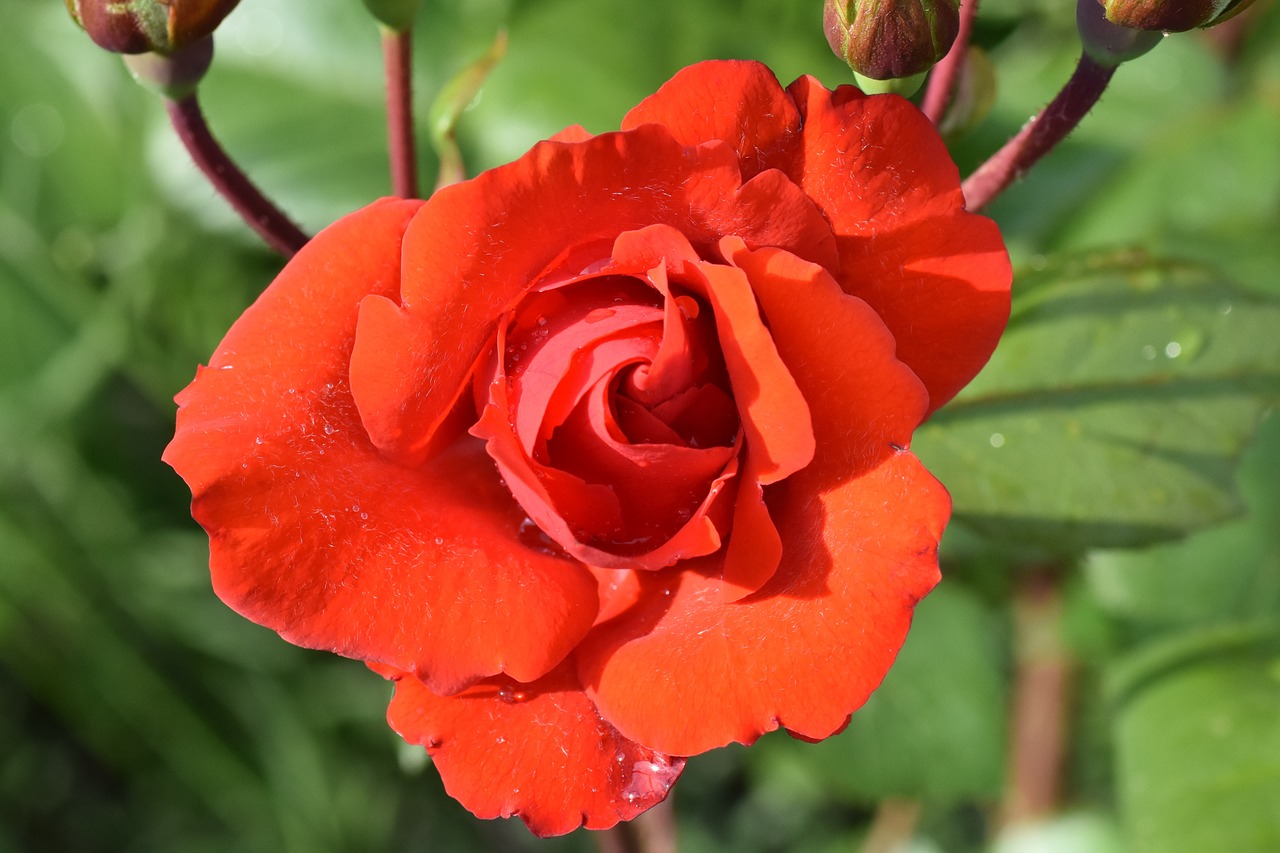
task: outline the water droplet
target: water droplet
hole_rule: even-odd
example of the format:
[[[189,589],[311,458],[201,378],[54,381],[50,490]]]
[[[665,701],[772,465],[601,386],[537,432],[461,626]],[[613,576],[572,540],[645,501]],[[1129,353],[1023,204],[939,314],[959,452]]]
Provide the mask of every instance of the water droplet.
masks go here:
[[[436,537],[433,542],[438,546],[442,546],[444,543],[444,539],[441,537]]]
[[[545,326],[549,320],[544,316],[539,316],[536,320],[536,324],[539,326]]]
[[[497,736],[499,737],[496,737],[496,743],[501,744],[505,743],[505,738],[501,736]]]
[[[332,435],[337,429],[327,422],[322,429],[326,435]]]
[[[363,520],[367,520],[368,516],[368,512],[361,512],[359,517]]]
[[[661,799],[666,795],[679,776],[683,765],[682,761],[672,762],[664,755],[655,753],[651,760],[636,761],[631,768],[631,777],[622,794],[629,803],[641,799]]]
[[[1005,442],[1005,437],[1000,433],[996,432],[991,434],[989,441],[990,445],[994,448],[1000,448],[1004,446]]]
[[[265,442],[264,441],[262,436],[257,436],[255,439],[255,444],[257,445],[261,445]]]
[[[1155,347],[1151,345],[1147,345],[1142,347],[1142,355],[1144,359],[1151,360],[1155,359],[1157,353]]]
[[[1187,328],[1178,333],[1176,342],[1180,349],[1180,357],[1188,361],[1195,359],[1203,350],[1208,339],[1204,331],[1197,328]]]
[[[1177,358],[1182,352],[1182,345],[1176,341],[1172,341],[1165,345],[1164,352],[1165,356],[1170,359]]]
[[[616,314],[616,310],[609,308],[597,308],[588,313],[585,318],[585,322],[590,323],[596,323],[612,317]],[[614,302],[621,301],[621,297],[617,297]]]
[[[520,523],[517,532],[517,538],[524,546],[547,555],[558,556],[565,556],[563,549],[544,531],[532,519],[526,518]]]
[[[361,507],[357,504],[353,504],[351,508],[352,513],[353,512],[359,512]]]
[[[514,704],[526,701],[529,695],[523,691],[519,691],[508,685],[503,685],[498,692],[498,698],[502,701],[509,704]]]
[[[296,394],[296,389],[294,388],[290,388],[286,390],[288,394]]]

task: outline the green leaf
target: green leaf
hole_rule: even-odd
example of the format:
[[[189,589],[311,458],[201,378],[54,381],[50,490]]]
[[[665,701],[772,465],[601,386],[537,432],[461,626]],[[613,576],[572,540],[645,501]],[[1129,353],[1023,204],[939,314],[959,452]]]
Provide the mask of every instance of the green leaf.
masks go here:
[[[1092,547],[1131,546],[1172,538],[1240,512],[1241,505],[1234,481],[1236,463],[1263,412],[1280,398],[1280,302],[1237,287],[1204,267],[1154,260],[1142,254],[1113,254],[1064,263],[1018,279],[1010,326],[990,363],[967,389],[917,432],[912,448],[952,492],[957,519],[1004,542],[1030,543],[1055,553],[1070,553]]]
[[[1145,550],[1101,550],[1090,553],[1085,564],[1085,576],[1095,597],[1108,612],[1143,622],[1170,625],[1280,615],[1280,532],[1275,523],[1280,517],[1280,418],[1270,417],[1263,424],[1256,441],[1241,464],[1240,487],[1251,512],[1243,519],[1196,533],[1182,542],[1161,544]]]
[[[781,737],[767,738],[751,754],[762,779],[777,778],[808,778],[810,786],[856,802],[872,802],[888,797],[952,800],[996,797],[1002,781],[1005,704],[1003,657],[991,629],[992,619],[976,596],[959,586],[941,586],[919,605],[908,640],[881,687],[854,716],[846,732],[813,746]]]
[[[1203,643],[1177,636],[1163,653],[1147,653],[1150,676],[1131,690],[1117,713],[1115,728],[1120,799],[1134,853],[1198,853],[1221,850],[1236,853],[1260,853],[1280,849],[1280,658],[1280,635],[1272,625],[1267,631],[1241,630],[1234,635],[1220,631]]]

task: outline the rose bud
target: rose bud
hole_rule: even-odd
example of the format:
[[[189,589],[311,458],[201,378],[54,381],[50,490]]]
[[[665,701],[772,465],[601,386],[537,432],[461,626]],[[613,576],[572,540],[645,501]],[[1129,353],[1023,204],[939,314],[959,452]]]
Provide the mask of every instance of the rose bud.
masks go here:
[[[155,53],[168,54],[210,35],[240,0],[87,0],[65,0],[71,15],[99,46],[109,51],[126,54]]]
[[[1140,30],[1171,32],[1182,32],[1198,27],[1208,27],[1227,19],[1251,4],[1252,0],[1098,0],[1105,9],[1107,20],[1117,25]]]
[[[991,354],[1008,320],[1011,266],[996,224],[965,209],[958,172],[933,124],[910,102],[801,78],[785,88],[757,62],[705,62],[686,69],[626,115],[617,133],[566,129],[515,160],[419,200],[385,199],[344,217],[311,239],[240,318],[179,398],[176,433],[164,456],[193,490],[192,512],[210,536],[212,587],[228,605],[294,643],[356,658],[396,684],[387,720],[407,741],[426,747],[448,793],[481,818],[519,816],[539,836],[610,827],[664,800],[690,756],[782,728],[810,742],[838,733],[881,681],[903,643],[917,602],[939,581],[937,546],[951,509],[947,493],[908,448],[914,428],[972,379]]]
[[[825,0],[824,27],[831,49],[858,74],[874,80],[908,78],[925,72],[948,52],[956,37],[959,25],[959,0]]]

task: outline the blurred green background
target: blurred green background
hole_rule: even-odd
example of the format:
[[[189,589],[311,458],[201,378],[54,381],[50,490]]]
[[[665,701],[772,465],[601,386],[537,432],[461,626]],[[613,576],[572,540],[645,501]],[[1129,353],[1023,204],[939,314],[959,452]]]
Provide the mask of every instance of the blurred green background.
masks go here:
[[[1195,33],[1174,37],[1121,71],[1100,106],[1064,146],[992,207],[1019,268],[1011,333],[987,374],[919,434],[915,449],[954,492],[958,520],[947,534],[944,585],[923,604],[897,668],[844,734],[816,747],[777,736],[692,759],[675,795],[683,851],[858,850],[883,804],[914,817],[911,851],[1278,851],[1280,840],[1280,418],[1265,418],[1280,392],[1280,20],[1275,0],[1260,0],[1238,49]],[[208,588],[205,537],[187,515],[188,491],[158,459],[172,429],[173,397],[280,265],[208,190],[168,131],[160,102],[132,83],[117,58],[98,52],[54,0],[3,0],[0,61],[0,851],[358,851],[594,849],[587,833],[538,842],[516,821],[478,822],[446,797],[421,750],[404,747],[382,721],[391,689],[357,663],[296,649],[227,610]],[[419,111],[506,26],[511,48],[458,128],[471,171],[502,163],[571,122],[602,132],[681,66],[713,56],[763,59],[786,81],[809,72],[831,87],[849,80],[822,38],[818,0],[426,0],[417,39]],[[217,34],[218,58],[201,94],[212,128],[267,191],[312,230],[388,191],[377,32],[358,1],[245,0]],[[1011,683],[1020,654],[1011,601],[1029,565],[1057,572],[1065,600],[1057,651],[1071,660],[1070,737],[1061,811],[1021,832],[996,832],[1004,791]],[[1070,7],[1039,0],[985,0],[977,32],[999,75],[995,110],[953,149],[965,174],[1008,138],[1067,78],[1077,53]],[[1038,401],[1015,411],[1000,401],[1030,389]]]

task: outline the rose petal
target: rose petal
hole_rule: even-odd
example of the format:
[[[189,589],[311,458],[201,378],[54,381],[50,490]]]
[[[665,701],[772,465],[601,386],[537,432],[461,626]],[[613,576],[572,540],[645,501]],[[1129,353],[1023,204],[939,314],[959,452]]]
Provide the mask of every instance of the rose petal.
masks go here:
[[[737,405],[747,437],[747,453],[755,460],[754,467],[761,484],[776,482],[803,468],[813,458],[814,438],[808,403],[780,356],[769,331],[763,324],[750,283],[740,269],[712,264],[700,264],[696,269],[702,280],[696,283],[713,307],[721,345]]]
[[[578,648],[579,673],[601,715],[630,738],[671,754],[692,755],[733,742],[748,743],[780,725],[805,738],[821,739],[838,731],[881,681],[905,638],[915,603],[938,582],[936,545],[950,507],[946,493],[915,458],[906,452],[817,497],[789,481],[771,488],[791,493],[773,516],[786,547],[778,571],[757,593],[732,604],[725,601],[714,557],[686,569],[639,575],[642,593],[626,618],[599,624]]]
[[[571,666],[563,666],[538,681],[524,685],[505,679],[492,679],[453,696],[437,696],[410,675],[399,675],[387,720],[406,741],[426,746],[449,794],[480,818],[518,816],[539,836],[561,835],[577,828],[606,829],[623,820],[630,820],[663,800],[683,769],[684,759],[662,754],[625,738],[600,717],[582,691]]]
[[[931,412],[952,398],[986,363],[1008,321],[1011,265],[997,226],[990,219],[965,212],[958,173],[935,129],[914,106],[894,96],[867,97],[848,85],[830,93],[810,77],[801,77],[789,89],[805,119],[802,137],[791,151],[791,165],[783,167],[823,211],[836,235],[841,261],[832,269],[846,291],[863,299],[879,313],[896,338],[898,357],[913,369],[929,389]]]
[[[257,437],[288,433],[314,408],[315,401],[309,391],[346,383],[346,365],[358,304],[369,293],[394,294],[399,289],[400,249],[406,226],[423,202],[382,199],[344,218],[317,234],[286,269],[289,283],[270,286],[229,330],[206,366],[199,369],[195,380],[175,397],[179,408],[176,434],[163,456],[197,494],[224,475],[238,471],[247,447],[253,447]],[[269,326],[274,334],[264,342],[260,330]],[[315,271],[311,276],[298,273],[305,269]]]
[[[595,619],[596,581],[581,565],[520,542],[518,531],[524,515],[502,487],[479,442],[465,439],[425,468],[411,471],[389,463],[367,441],[347,385],[346,371],[360,302],[369,293],[397,296],[401,236],[418,203],[387,201],[355,213],[316,236],[232,328],[209,364],[179,397],[178,429],[164,457],[193,487],[193,514],[210,534],[212,575],[216,592],[237,611],[297,644],[419,671],[440,691],[457,690],[478,678],[504,671],[524,680],[537,678],[560,662]]]
[[[710,557],[679,570],[641,577],[640,602],[622,619],[598,625],[578,648],[579,672],[602,715],[630,737],[673,754],[692,755],[733,741],[748,742],[780,725],[808,738],[823,738],[838,730],[881,680],[901,645],[915,604],[938,580],[936,546],[950,509],[947,494],[914,457],[893,447],[905,445],[928,404],[920,381],[894,357],[892,336],[866,304],[848,295],[821,269],[779,250],[748,251],[741,241],[726,239],[721,251],[750,278],[779,352],[812,410],[816,450],[812,463],[766,491],[766,502],[784,549],[776,572],[756,593],[733,603],[725,593],[723,558]]]
[[[736,160],[724,145],[688,151],[660,127],[647,127],[628,133],[605,134],[575,143],[543,142],[511,164],[439,191],[424,205],[405,235],[402,295],[404,322],[359,328],[351,364],[352,388],[370,437],[382,451],[409,466],[424,460],[433,432],[442,421],[501,316],[533,285],[538,274],[565,252],[565,234],[579,244],[589,244],[653,222],[674,222],[696,242],[714,243],[723,221],[733,221],[733,200],[740,183]],[[391,376],[383,368],[389,363],[405,368]]]
[[[707,61],[685,68],[628,113],[621,124],[624,130],[648,123],[662,124],[684,145],[693,146],[715,140],[724,140],[735,146],[745,179],[776,165],[769,161],[773,152],[787,147],[787,139],[800,129],[800,117],[795,105],[771,71],[761,63],[744,61]]]

